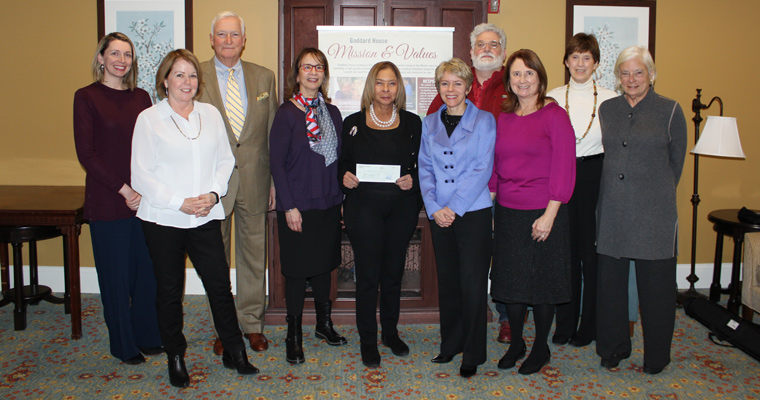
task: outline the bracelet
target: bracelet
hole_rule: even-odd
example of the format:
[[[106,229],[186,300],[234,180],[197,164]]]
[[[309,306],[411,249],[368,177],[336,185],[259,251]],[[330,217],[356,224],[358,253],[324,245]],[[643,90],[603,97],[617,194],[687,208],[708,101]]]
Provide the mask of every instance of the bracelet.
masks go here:
[[[218,204],[220,199],[218,194],[217,193],[212,191],[212,192],[209,193],[212,194],[215,196],[215,203],[213,204]]]
[[[294,208],[293,208],[286,210],[285,213],[288,213],[294,210]]]

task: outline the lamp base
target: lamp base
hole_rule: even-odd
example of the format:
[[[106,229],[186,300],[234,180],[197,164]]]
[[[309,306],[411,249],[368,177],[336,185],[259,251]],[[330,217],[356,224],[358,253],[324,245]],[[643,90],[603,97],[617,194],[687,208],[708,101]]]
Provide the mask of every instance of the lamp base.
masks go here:
[[[678,292],[677,293],[676,303],[679,308],[681,308],[690,300],[696,298],[709,299],[706,295],[699,293],[693,286],[686,291]]]

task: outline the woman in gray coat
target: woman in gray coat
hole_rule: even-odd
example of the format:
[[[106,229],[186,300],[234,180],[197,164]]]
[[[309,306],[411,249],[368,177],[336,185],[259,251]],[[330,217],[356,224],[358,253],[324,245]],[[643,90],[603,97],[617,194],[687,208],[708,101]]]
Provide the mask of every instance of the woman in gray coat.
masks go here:
[[[676,202],[676,189],[683,167],[687,139],[685,118],[678,103],[655,93],[652,86],[656,77],[656,69],[647,48],[634,46],[621,51],[614,68],[618,84],[624,95],[608,100],[600,106],[599,113],[605,152],[598,209],[597,250],[599,254],[597,349],[603,368],[614,368],[631,355],[631,343],[628,330],[627,293],[630,260],[635,261],[637,282],[644,339],[643,371],[652,374],[660,373],[670,362],[670,350],[674,327],[676,294],[676,260],[678,220]]]

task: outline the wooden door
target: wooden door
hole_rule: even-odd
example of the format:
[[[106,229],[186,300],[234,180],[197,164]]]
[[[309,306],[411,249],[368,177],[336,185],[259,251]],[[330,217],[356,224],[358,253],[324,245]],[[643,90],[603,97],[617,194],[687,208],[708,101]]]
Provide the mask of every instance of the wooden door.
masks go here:
[[[280,47],[279,90],[282,95],[284,78],[291,71],[293,58],[303,47],[318,47],[317,25],[366,26],[455,26],[453,55],[470,63],[470,50],[469,35],[475,25],[485,22],[487,18],[484,0],[280,0],[281,13],[280,36],[283,40]],[[401,323],[438,323],[438,296],[435,260],[427,216],[423,210],[420,214],[416,231],[409,248],[404,278],[409,278],[407,287],[402,281],[402,308]],[[279,247],[274,212],[268,216],[269,264],[269,302],[267,317],[267,324],[283,324],[285,317],[284,281],[279,268]],[[344,263],[334,272],[332,281],[333,319],[336,323],[354,323],[354,304],[350,284],[342,286],[348,268],[343,268],[347,262],[352,262],[353,251],[348,258],[344,253]],[[314,317],[311,305],[312,301],[307,297],[303,320],[311,324]],[[346,240],[342,247],[350,247],[350,243]]]
[[[483,0],[280,0],[281,18],[280,31],[281,43],[280,47],[279,86],[279,94],[283,92],[284,76],[289,73],[293,59],[303,47],[318,47],[317,25],[330,25],[363,26],[369,25],[386,26],[451,26],[455,28],[453,39],[453,55],[470,64],[470,47],[469,35],[474,26],[487,21],[487,9]]]

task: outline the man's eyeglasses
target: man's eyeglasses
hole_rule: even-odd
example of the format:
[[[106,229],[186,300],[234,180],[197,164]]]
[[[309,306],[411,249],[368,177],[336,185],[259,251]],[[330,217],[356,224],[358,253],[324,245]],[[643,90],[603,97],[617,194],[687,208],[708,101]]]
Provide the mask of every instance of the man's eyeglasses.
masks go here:
[[[492,41],[488,42],[482,41],[477,41],[474,46],[478,49],[483,49],[487,46],[494,50],[499,48],[502,44],[498,41]]]
[[[317,72],[321,72],[325,71],[325,65],[320,65],[322,64],[316,65],[307,64],[303,64],[299,67],[305,72],[309,72],[313,69],[317,70],[315,71]]]

